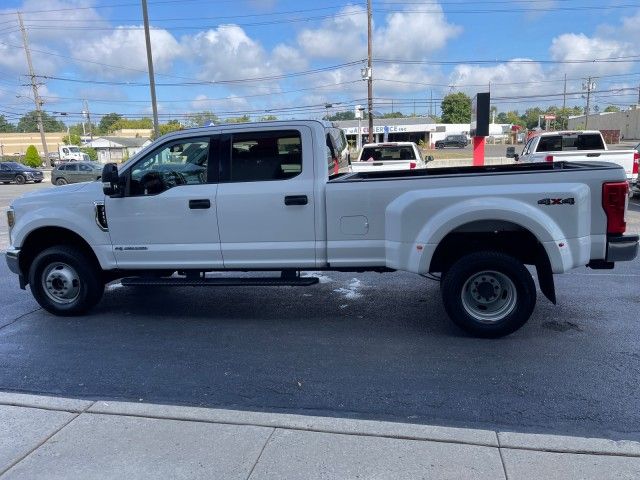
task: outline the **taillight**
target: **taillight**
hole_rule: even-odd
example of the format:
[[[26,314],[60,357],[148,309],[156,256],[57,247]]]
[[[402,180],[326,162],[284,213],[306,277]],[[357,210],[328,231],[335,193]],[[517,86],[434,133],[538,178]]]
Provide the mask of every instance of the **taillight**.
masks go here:
[[[603,208],[607,217],[607,234],[623,234],[626,229],[625,213],[627,204],[629,183],[625,182],[612,182],[603,184],[602,198]]]
[[[335,158],[333,159],[334,167],[334,174],[338,174],[339,172],[339,162],[337,158]]]
[[[548,162],[553,162],[554,160],[554,159],[552,155],[548,155],[545,157],[545,161]]]
[[[632,173],[634,174],[638,174],[639,172],[640,158],[640,153],[636,151],[637,152],[634,152],[633,164]]]
[[[415,169],[417,165],[417,163],[415,162],[410,162],[409,167],[411,169]]]

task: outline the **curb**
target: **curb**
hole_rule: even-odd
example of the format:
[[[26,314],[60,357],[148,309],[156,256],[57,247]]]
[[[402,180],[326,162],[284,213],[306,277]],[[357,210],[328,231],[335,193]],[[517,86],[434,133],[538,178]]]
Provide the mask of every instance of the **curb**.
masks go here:
[[[88,414],[96,414],[235,425],[257,426],[335,434],[378,437],[472,445],[490,447],[561,453],[640,457],[640,442],[635,441],[524,433],[400,423],[385,421],[363,420],[235,410],[114,401],[95,401],[7,392],[0,392],[0,405],[5,405]]]

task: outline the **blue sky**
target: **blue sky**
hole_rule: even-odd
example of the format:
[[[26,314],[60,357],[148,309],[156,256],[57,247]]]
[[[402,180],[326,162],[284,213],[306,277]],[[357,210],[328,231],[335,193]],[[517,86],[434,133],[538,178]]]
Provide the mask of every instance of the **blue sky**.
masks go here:
[[[563,80],[567,75],[567,105],[584,105],[580,92],[585,77],[596,77],[595,104],[602,108],[610,104],[625,106],[637,101],[640,78],[640,2],[624,1],[601,2],[570,0],[479,0],[473,3],[460,0],[373,0],[374,24],[374,109],[383,112],[394,110],[423,115],[437,110],[441,96],[456,90],[471,94],[489,89],[499,111],[562,104]],[[254,118],[273,113],[280,118],[318,118],[325,114],[328,102],[332,111],[350,109],[366,100],[366,84],[360,80],[360,69],[366,56],[366,2],[267,0],[148,0],[161,120],[182,119],[193,111],[211,110],[224,117],[248,114]],[[87,100],[94,119],[113,111],[133,117],[150,115],[141,7],[136,0],[4,0],[0,9],[0,110],[11,122],[33,107],[16,11],[21,9],[28,32],[46,111],[69,123],[80,122],[83,98]]]

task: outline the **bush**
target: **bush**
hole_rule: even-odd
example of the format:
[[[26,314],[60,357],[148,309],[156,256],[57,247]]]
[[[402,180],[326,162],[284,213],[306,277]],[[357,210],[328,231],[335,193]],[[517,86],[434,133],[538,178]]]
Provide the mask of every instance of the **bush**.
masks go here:
[[[42,160],[35,146],[33,145],[29,145],[24,156],[23,163],[28,166],[34,168],[40,167],[42,164]]]
[[[89,156],[90,160],[90,161],[94,161],[94,162],[98,160],[97,150],[91,147],[83,147],[79,150],[84,153],[85,153]]]

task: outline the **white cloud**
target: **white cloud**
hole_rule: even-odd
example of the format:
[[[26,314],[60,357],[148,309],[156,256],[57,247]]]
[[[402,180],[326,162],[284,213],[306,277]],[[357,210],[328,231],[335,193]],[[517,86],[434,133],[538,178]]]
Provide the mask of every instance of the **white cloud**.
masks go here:
[[[211,98],[204,94],[200,94],[195,97],[193,101],[190,102],[190,107],[195,111],[200,111],[209,110],[215,113],[222,112],[241,112],[252,109],[246,98],[240,97],[236,95],[230,95],[225,98]],[[223,116],[234,116],[230,113],[223,113]]]
[[[454,69],[449,78],[449,84],[456,89],[472,94],[479,91],[485,91],[491,87],[492,96],[505,96],[526,95],[531,92],[534,85],[544,85],[548,78],[540,63],[532,62],[528,59],[516,59],[509,62],[487,67],[468,65],[459,65]]]
[[[129,78],[138,76],[147,70],[146,47],[144,33],[141,26],[119,26],[113,31],[107,34],[86,42],[79,42],[72,51],[74,57],[82,68],[88,71],[98,73],[107,78]],[[152,28],[150,32],[154,66],[154,70],[160,73],[170,72],[173,62],[182,54],[182,47],[168,30]],[[115,69],[88,62],[94,62],[123,67],[125,69]]]
[[[324,21],[321,27],[316,29],[306,29],[298,34],[297,43],[306,55],[313,58],[330,59],[340,59],[344,61],[366,58],[367,24],[366,9],[361,6],[349,5],[344,7],[332,18]]]
[[[278,73],[278,69],[272,65],[263,47],[256,41],[250,38],[241,27],[234,25],[225,25],[183,39],[183,44],[188,58],[199,67],[198,77],[206,80],[215,81],[235,79],[255,78]]]
[[[272,54],[273,60],[273,64],[281,70],[286,71],[300,71],[308,68],[308,62],[298,49],[284,44],[278,44],[273,50]]]
[[[593,60],[611,59],[631,55],[636,49],[629,43],[613,39],[597,37],[589,37],[584,34],[566,33],[553,39],[549,51],[553,60],[558,61],[584,60],[588,63],[564,63],[561,69],[565,72],[575,75],[592,75],[617,73],[629,71],[631,63],[594,62]]]
[[[374,57],[408,60],[421,60],[431,53],[444,47],[448,41],[459,35],[463,31],[461,27],[448,23],[440,4],[429,5],[429,11],[417,13],[413,8],[411,12],[398,12],[389,14],[386,18],[386,25],[375,31],[374,40]]]

